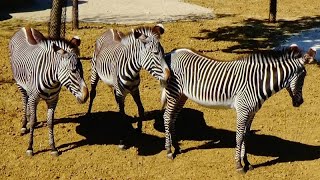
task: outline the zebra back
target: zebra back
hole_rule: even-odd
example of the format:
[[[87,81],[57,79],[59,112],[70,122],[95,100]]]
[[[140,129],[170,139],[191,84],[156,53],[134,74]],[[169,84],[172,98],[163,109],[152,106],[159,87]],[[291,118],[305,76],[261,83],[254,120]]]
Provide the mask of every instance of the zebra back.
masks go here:
[[[304,60],[301,51],[291,48],[287,48],[281,50],[256,53],[238,60],[228,61],[220,61],[209,58],[188,49],[178,49],[166,54],[165,59],[171,71],[172,76],[168,88],[177,89],[178,93],[183,93],[189,98],[201,104],[207,106],[216,105],[229,106],[233,107],[234,98],[248,91],[246,96],[250,96],[255,103],[259,99],[264,101],[273,94],[284,88],[289,86],[290,81],[296,72],[304,69]],[[164,94],[161,101],[165,103]]]

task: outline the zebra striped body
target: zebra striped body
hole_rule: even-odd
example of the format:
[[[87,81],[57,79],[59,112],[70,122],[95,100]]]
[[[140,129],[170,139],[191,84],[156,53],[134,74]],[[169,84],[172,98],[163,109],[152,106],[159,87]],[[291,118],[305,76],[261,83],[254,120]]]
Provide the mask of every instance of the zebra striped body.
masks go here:
[[[243,170],[241,159],[245,164],[245,168],[251,167],[247,159],[245,144],[245,136],[249,132],[251,124],[255,114],[260,108],[265,100],[267,100],[270,96],[284,88],[287,88],[292,98],[294,106],[298,106],[303,103],[302,92],[303,81],[306,74],[303,57],[295,45],[294,46],[286,50],[280,51],[275,51],[268,54],[254,54],[246,58],[240,60],[224,62],[214,60],[198,54],[188,49],[181,49],[175,50],[165,56],[168,65],[171,71],[171,76],[166,88],[163,89],[162,102],[167,103],[164,115],[166,138],[166,148],[168,152],[168,157],[172,159],[171,144],[178,150],[180,149],[175,136],[174,124],[177,117],[183,106],[188,98],[196,102],[201,105],[211,107],[223,107],[235,109],[237,116],[236,145],[236,154],[235,156],[237,169]]]
[[[125,114],[124,107],[124,101],[127,94],[130,93],[133,97],[137,105],[140,118],[138,122],[138,131],[141,131],[142,125],[142,119],[144,119],[144,109],[141,102],[139,90],[140,77],[139,74],[141,68],[145,69],[154,77],[162,81],[166,81],[169,76],[169,70],[163,58],[163,49],[160,43],[160,36],[164,31],[162,25],[157,25],[154,27],[141,27],[133,30],[133,32],[125,36],[119,31],[112,29],[104,33],[96,42],[96,48],[91,62],[92,66],[90,101],[88,110],[88,114],[91,113],[92,104],[96,94],[96,87],[99,79],[113,88],[116,100],[121,114],[124,118]]]
[[[30,124],[30,137],[29,146],[27,151],[28,155],[33,155],[33,137],[34,125],[36,122],[36,109],[38,102],[42,99],[46,101],[48,108],[48,115],[47,119],[49,130],[49,141],[53,155],[59,154],[55,147],[53,133],[53,117],[55,108],[58,101],[59,94],[62,85],[66,86],[69,91],[75,96],[80,103],[84,103],[88,96],[88,91],[83,78],[83,74],[81,62],[77,58],[76,52],[78,52],[78,44],[73,44],[64,40],[50,40],[43,38],[36,41],[31,41],[29,37],[37,36],[34,34],[30,34],[30,32],[37,32],[36,30],[29,28],[22,28],[12,37],[9,45],[10,51],[10,56],[13,74],[15,80],[18,87],[21,92],[24,106],[24,116],[22,122],[21,134],[26,133],[28,119]],[[80,43],[80,40],[73,39],[72,42]]]

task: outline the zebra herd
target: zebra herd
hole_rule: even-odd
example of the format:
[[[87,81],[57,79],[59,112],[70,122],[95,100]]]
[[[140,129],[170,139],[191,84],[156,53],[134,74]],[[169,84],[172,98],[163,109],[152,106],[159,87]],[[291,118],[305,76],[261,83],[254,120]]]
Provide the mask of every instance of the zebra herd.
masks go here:
[[[190,49],[177,49],[165,54],[159,38],[165,32],[163,25],[158,24],[153,27],[140,27],[132,30],[129,34],[125,35],[121,32],[114,29],[110,29],[97,39],[91,63],[91,89],[90,94],[83,78],[84,73],[79,58],[79,46],[81,42],[79,37],[74,37],[69,41],[62,39],[57,40],[45,38],[40,32],[32,28],[24,27],[14,34],[9,44],[11,64],[14,78],[22,96],[24,111],[22,122],[21,134],[30,133],[29,145],[26,152],[28,156],[33,156],[33,136],[36,120],[36,111],[38,102],[42,99],[46,102],[48,110],[47,115],[47,120],[49,131],[49,143],[52,155],[56,156],[60,154],[55,146],[53,130],[54,113],[58,100],[61,87],[65,86],[77,99],[79,103],[85,103],[88,98],[90,99],[87,115],[90,115],[94,99],[96,95],[96,86],[100,79],[105,83],[113,88],[114,95],[122,118],[125,118],[124,101],[126,96],[129,92],[137,105],[140,118],[136,130],[141,133],[144,110],[140,97],[139,87],[140,81],[139,73],[142,68],[146,70],[155,78],[161,82],[162,90],[161,101],[165,109],[163,117],[165,128],[165,147],[167,151],[167,157],[171,159],[181,151],[175,133],[175,121],[188,98],[201,105],[211,107],[217,107],[222,106],[234,109],[237,115],[235,163],[238,171],[243,172],[252,168],[247,157],[247,145],[246,141],[254,116],[268,98],[285,87],[292,99],[293,106],[298,107],[303,103],[302,90],[306,73],[304,65],[309,57],[315,56],[308,51],[304,56],[296,44],[281,50],[275,50],[265,53],[255,53],[242,59],[225,62],[212,59],[197,53]],[[125,134],[120,140],[119,148],[124,148],[125,143]],[[175,150],[173,154],[171,150],[172,145]]]

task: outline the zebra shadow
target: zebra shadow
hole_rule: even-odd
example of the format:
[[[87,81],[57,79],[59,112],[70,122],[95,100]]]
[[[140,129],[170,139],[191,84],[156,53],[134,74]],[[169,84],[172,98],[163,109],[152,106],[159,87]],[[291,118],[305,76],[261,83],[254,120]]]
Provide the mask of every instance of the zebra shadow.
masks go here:
[[[272,160],[258,164],[255,164],[254,167],[270,166],[279,163],[299,161],[306,161],[315,160],[320,158],[320,146],[315,146],[287,140],[272,135],[256,134],[255,134],[253,130],[248,139],[248,153],[259,156],[266,156],[275,157]],[[176,122],[176,132],[179,140],[210,141],[208,142],[196,147],[189,147],[185,149],[182,149],[182,153],[186,153],[193,150],[219,148],[235,148],[235,132],[223,129],[219,129],[207,126],[202,112],[192,109],[184,108],[181,112]],[[163,120],[162,116],[158,115],[153,126],[159,131],[164,132]]]
[[[58,119],[56,123],[78,123],[78,126],[76,128],[76,133],[86,138],[77,142],[73,142],[61,145],[58,148],[62,153],[82,146],[89,145],[118,145],[121,138],[123,134],[127,134],[126,143],[127,148],[133,147],[137,148],[138,154],[142,156],[147,156],[157,154],[161,152],[164,148],[164,138],[143,133],[136,133],[136,132],[131,124],[137,122],[137,118],[129,116],[127,116],[125,120],[121,120],[119,112],[106,111],[108,112],[97,112],[93,113],[89,116],[83,115],[73,118],[66,118]],[[146,116],[147,120],[153,117],[151,116]],[[152,112],[147,112],[146,114],[152,115]]]

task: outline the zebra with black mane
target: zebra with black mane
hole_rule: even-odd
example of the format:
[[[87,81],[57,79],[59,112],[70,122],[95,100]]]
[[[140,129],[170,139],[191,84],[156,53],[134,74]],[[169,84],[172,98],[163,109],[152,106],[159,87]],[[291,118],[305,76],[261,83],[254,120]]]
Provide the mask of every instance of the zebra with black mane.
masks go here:
[[[171,72],[171,76],[162,92],[162,102],[164,106],[166,102],[164,115],[165,135],[166,139],[165,143],[165,147],[167,151],[167,157],[172,159],[180,150],[177,138],[175,134],[175,122],[180,112],[188,98],[201,105],[209,107],[218,107],[220,106],[235,109],[237,116],[235,161],[237,170],[243,172],[252,168],[247,157],[247,148],[246,141],[251,125],[253,118],[264,102],[271,96],[282,89],[286,88],[292,99],[292,103],[294,107],[299,107],[303,102],[302,90],[306,74],[306,70],[304,66],[305,59],[296,44],[289,47],[264,53],[255,53],[239,60],[229,61],[219,61],[206,57],[188,49],[176,49],[164,56]],[[171,152],[171,144],[175,149],[175,153]]]
[[[142,125],[142,121],[144,118],[144,108],[141,101],[139,89],[140,79],[139,73],[142,68],[148,71],[152,76],[161,81],[167,81],[170,75],[170,72],[164,60],[164,50],[160,43],[160,36],[164,33],[164,29],[163,25],[159,24],[153,27],[140,27],[133,29],[131,33],[125,35],[121,32],[115,29],[107,30],[102,36],[97,39],[94,54],[91,61],[92,69],[91,82],[90,101],[88,111],[89,115],[91,112],[93,101],[96,95],[96,88],[97,84],[100,79],[112,88],[117,102],[122,119],[125,119],[124,101],[127,94],[130,93],[138,107],[139,118],[138,120],[137,131],[141,133]],[[124,149],[123,138],[121,138],[119,147]]]
[[[33,156],[33,137],[35,126],[37,120],[36,115],[36,111],[38,103],[42,99],[46,102],[48,110],[47,115],[47,123],[49,130],[49,143],[52,155],[57,156],[59,153],[55,146],[53,128],[54,113],[58,100],[61,87],[64,86],[76,97],[79,103],[85,103],[88,97],[88,90],[83,78],[83,71],[81,62],[78,58],[80,41],[78,37],[73,38],[69,41],[62,39],[55,40],[46,38],[38,31],[32,28],[24,27],[14,34],[9,43],[11,66],[12,66],[13,76],[19,89],[22,93],[23,107],[24,112],[22,122],[21,135],[27,133],[27,126],[28,120],[30,127],[30,138],[28,148],[26,152],[29,156]]]

